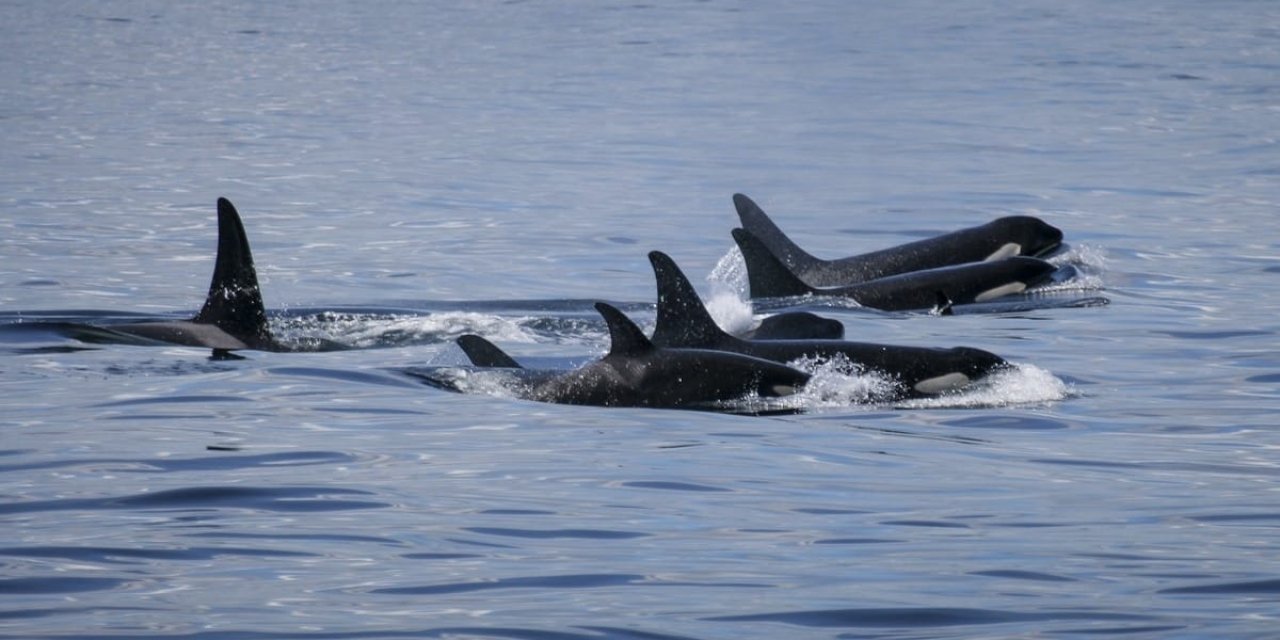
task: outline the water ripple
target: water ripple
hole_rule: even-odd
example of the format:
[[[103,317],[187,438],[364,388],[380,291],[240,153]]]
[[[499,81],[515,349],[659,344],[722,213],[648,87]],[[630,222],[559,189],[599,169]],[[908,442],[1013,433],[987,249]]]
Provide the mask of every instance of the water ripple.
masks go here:
[[[326,487],[288,487],[278,488],[231,486],[193,487],[144,493],[128,496],[100,498],[60,499],[0,504],[0,514],[6,514],[69,510],[158,509],[173,510],[224,507],[279,512],[312,512],[380,508],[390,506],[385,503],[362,500],[332,499],[331,495],[373,495],[364,491]]]

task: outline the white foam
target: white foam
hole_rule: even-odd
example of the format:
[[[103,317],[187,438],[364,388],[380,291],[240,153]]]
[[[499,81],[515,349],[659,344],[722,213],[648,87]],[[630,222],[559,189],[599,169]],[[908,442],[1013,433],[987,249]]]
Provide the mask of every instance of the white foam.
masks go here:
[[[319,316],[286,319],[272,325],[272,329],[284,342],[297,337],[327,339],[357,348],[385,345],[391,339],[398,343],[446,341],[466,333],[480,334],[492,340],[502,342],[533,343],[537,337],[524,326],[525,318],[513,318],[473,312],[444,312],[425,315],[376,315],[337,313],[326,313]]]
[[[1069,385],[1046,370],[1029,364],[1015,364],[1012,368],[989,375],[960,392],[927,398],[904,400],[895,405],[902,408],[983,408],[1045,403],[1060,401],[1070,396],[1071,392]]]

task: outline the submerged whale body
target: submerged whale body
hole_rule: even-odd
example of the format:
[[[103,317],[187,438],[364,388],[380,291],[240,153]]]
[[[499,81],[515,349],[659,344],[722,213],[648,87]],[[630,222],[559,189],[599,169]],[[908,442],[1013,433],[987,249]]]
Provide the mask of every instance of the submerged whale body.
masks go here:
[[[200,311],[190,320],[154,321],[100,325],[57,323],[51,325],[64,335],[87,342],[147,345],[176,345],[212,348],[214,358],[234,357],[230,352],[238,350],[285,351],[297,350],[280,343],[271,333],[246,233],[237,210],[227,198],[218,198],[217,203],[218,225],[218,244],[215,265],[207,296]],[[336,350],[340,345],[326,343],[319,348]]]
[[[814,287],[839,286],[858,283],[898,274],[971,262],[991,261],[1014,256],[1042,257],[1062,246],[1063,234],[1061,230],[1033,216],[1012,216],[1002,217],[985,224],[869,253],[831,260],[820,259],[803,250],[784,233],[754,201],[742,194],[734,194],[733,200],[743,228],[753,234],[773,255],[802,281]]]
[[[817,295],[850,299],[865,307],[889,311],[933,308],[941,297],[953,304],[982,302],[1017,293],[1049,280],[1056,267],[1040,259],[1020,256],[985,262],[977,262],[908,272],[859,283],[833,287],[815,287],[804,282],[787,268],[755,235],[738,227],[731,232],[746,262],[751,298],[766,298]]]
[[[738,334],[739,338],[755,340],[791,340],[795,339],[838,340],[844,337],[844,326],[840,321],[822,317],[810,312],[800,311],[792,311],[769,316],[761,320],[760,324],[754,328]]]
[[[505,368],[522,373],[515,377],[525,386],[518,394],[526,399],[552,403],[620,407],[687,408],[712,408],[716,405],[754,397],[769,398],[788,396],[798,392],[809,380],[808,374],[776,362],[744,355],[713,350],[658,347],[652,343],[630,319],[617,309],[605,303],[597,303],[596,307],[608,325],[611,343],[609,352],[602,358],[569,371],[534,371],[521,369],[516,361],[484,338],[470,334],[459,337],[457,343],[476,366]],[[428,377],[414,371],[415,376]]]
[[[966,347],[940,348],[916,347],[833,340],[744,340],[730,335],[716,325],[688,279],[670,257],[661,252],[654,251],[648,255],[657,281],[657,317],[652,342],[662,347],[713,349],[744,354],[785,363],[805,358],[822,361],[842,357],[857,366],[884,374],[897,382],[903,397],[930,396],[957,390],[982,377],[1011,366],[1007,361],[987,351]]]

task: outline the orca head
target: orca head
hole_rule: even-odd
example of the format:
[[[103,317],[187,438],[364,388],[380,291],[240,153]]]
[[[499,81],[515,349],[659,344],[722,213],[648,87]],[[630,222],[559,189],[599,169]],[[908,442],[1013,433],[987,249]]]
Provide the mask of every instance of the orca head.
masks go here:
[[[943,350],[938,359],[943,365],[943,370],[927,377],[915,381],[912,385],[912,390],[919,395],[937,395],[954,392],[964,388],[976,380],[995,372],[1013,367],[1009,362],[991,352],[971,347],[954,347]]]
[[[1000,236],[1009,239],[1006,243],[990,255],[986,260],[991,260],[1019,255],[1023,256],[1040,257],[1054,252],[1061,246],[1064,238],[1063,231],[1034,216],[1004,216],[990,223]]]
[[[1051,281],[1052,275],[1057,269],[1055,265],[1037,258],[1022,256],[1016,256],[1000,261],[998,268],[1007,273],[1007,278],[1002,282],[977,293],[974,297],[974,302],[984,302],[1005,296],[1021,293],[1032,287]]]

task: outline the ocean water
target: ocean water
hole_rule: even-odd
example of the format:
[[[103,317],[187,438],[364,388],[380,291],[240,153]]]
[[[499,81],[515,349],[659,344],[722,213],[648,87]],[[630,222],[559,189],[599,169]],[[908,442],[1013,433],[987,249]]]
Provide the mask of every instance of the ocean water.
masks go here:
[[[752,2],[196,3],[56,1],[0,4],[0,540],[0,638],[731,638],[1276,637],[1280,607],[1280,143],[1280,6],[1272,2]],[[750,194],[802,245],[827,258],[869,251],[1009,215],[1036,215],[1063,229],[1080,277],[1022,309],[943,317],[812,305],[862,341],[986,348],[1020,364],[1019,374],[953,399],[892,405],[860,401],[864,378],[835,379],[797,415],[769,416],[558,406],[426,388],[400,370],[462,362],[452,337],[481,332],[527,362],[573,363],[602,353],[606,336],[589,303],[613,300],[643,323],[652,323],[653,281],[644,253],[660,248],[681,263],[726,325],[750,324],[731,250],[732,192]],[[333,353],[248,353],[244,361],[216,362],[195,348],[81,344],[22,323],[190,316],[201,304],[212,267],[215,198],[230,197],[243,214],[275,329],[289,339],[331,338],[357,348]],[[1104,296],[1105,307],[1069,303]]]

